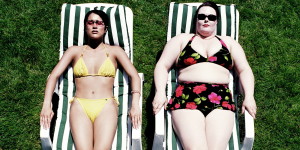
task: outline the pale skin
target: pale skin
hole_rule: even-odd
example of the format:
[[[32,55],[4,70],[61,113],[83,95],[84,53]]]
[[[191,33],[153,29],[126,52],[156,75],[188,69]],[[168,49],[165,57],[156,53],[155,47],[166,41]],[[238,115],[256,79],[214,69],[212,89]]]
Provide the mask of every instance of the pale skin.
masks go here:
[[[98,115],[93,124],[87,116],[79,103],[76,99],[71,103],[70,112],[70,126],[76,149],[110,149],[113,141],[117,126],[118,112],[118,107],[113,98],[113,88],[114,78],[112,77],[96,76],[86,76],[88,77],[75,78],[76,92],[74,97],[93,99],[110,98],[99,115]],[[86,32],[89,38],[88,44],[83,54],[84,61],[90,74],[97,74],[98,70],[106,58],[106,52],[109,53],[109,58],[117,69],[118,64],[122,66],[130,78],[132,89],[140,92],[140,79],[136,70],[123,49],[118,46],[111,46],[103,43],[103,37],[106,31],[106,27],[93,23],[93,25],[86,25]],[[49,128],[51,120],[53,116],[52,105],[51,101],[56,82],[65,69],[66,69],[70,63],[73,67],[83,52],[84,46],[71,46],[64,54],[51,73],[47,81],[43,106],[40,116],[40,124],[45,128]],[[140,93],[133,93],[132,98],[132,105],[129,113],[134,128],[138,128],[141,124],[141,111],[139,105]],[[88,17],[88,20],[95,20],[102,21],[102,17],[92,12]]]
[[[217,150],[226,149],[227,144],[232,132],[234,116],[234,112],[227,110],[220,110],[216,109],[209,113],[206,117],[198,110],[179,109],[171,111],[173,127],[182,144],[183,148],[187,150]],[[171,39],[168,43],[167,43],[159,60],[155,68],[154,74],[155,78],[156,93],[153,102],[153,111],[155,115],[161,110],[164,105],[165,109],[168,102],[166,97],[165,90],[169,71],[172,66],[177,63],[177,60],[181,51],[186,45],[190,39],[195,35],[193,34],[181,34]],[[234,68],[237,72],[240,78],[241,83],[244,90],[245,98],[242,107],[242,114],[247,109],[254,119],[255,118],[256,112],[256,105],[254,97],[254,77],[251,69],[247,61],[244,51],[239,43],[238,43],[230,37],[223,36],[219,36],[227,46],[231,54],[233,60]],[[230,82],[229,78],[230,72],[225,68],[219,65],[207,62],[202,62],[190,66],[180,70],[178,74],[178,82],[190,81],[197,82],[212,83],[227,84]],[[213,55],[221,49],[221,45],[218,39],[215,38],[215,32],[217,21],[210,21],[207,17],[203,20],[197,20],[196,25],[196,34],[199,35],[195,37],[191,45],[193,49],[206,58]],[[216,11],[212,7],[204,6],[199,9],[198,14],[212,15],[216,15]]]

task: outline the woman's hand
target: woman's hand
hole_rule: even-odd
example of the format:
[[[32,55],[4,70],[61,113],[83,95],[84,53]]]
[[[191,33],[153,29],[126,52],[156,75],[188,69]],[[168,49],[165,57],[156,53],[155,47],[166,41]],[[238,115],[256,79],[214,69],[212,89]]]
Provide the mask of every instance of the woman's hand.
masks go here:
[[[139,105],[132,105],[130,110],[129,115],[131,119],[133,126],[133,128],[138,129],[141,124],[142,113],[141,112]]]
[[[154,99],[152,103],[153,108],[153,112],[155,115],[160,111],[163,106],[164,106],[164,108],[165,110],[168,102],[165,94],[163,93],[156,93]]]
[[[246,108],[247,110],[251,116],[255,119],[257,108],[256,103],[253,97],[251,98],[245,98],[245,99],[242,105],[242,113],[246,112],[245,111]]]
[[[40,125],[41,125],[45,128],[43,129],[48,129],[50,128],[50,124],[52,119],[54,115],[54,112],[52,110],[52,104],[48,106],[43,105],[42,112],[41,110],[40,117]]]

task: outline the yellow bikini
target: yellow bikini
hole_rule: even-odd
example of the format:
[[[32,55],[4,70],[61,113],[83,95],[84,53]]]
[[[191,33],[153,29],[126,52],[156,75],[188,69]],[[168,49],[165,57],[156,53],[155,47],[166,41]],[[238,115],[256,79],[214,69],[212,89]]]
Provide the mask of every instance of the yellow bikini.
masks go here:
[[[85,45],[83,52],[81,54],[80,58],[78,59],[73,68],[73,70],[75,78],[90,76],[98,76],[111,77],[115,77],[115,73],[116,71],[115,67],[109,57],[109,53],[106,52],[106,58],[104,62],[100,67],[97,74],[89,74],[88,70],[85,64],[83,57],[83,53],[85,51],[86,47]],[[105,49],[106,51],[106,48]]]
[[[109,55],[106,51],[106,58],[104,62],[100,67],[97,74],[89,74],[83,58],[83,53],[85,51],[86,47],[85,45],[83,52],[81,54],[80,58],[78,59],[73,68],[73,72],[76,79],[77,78],[91,76],[96,76],[111,77],[115,77],[115,67],[109,57]],[[112,99],[119,105],[119,103],[117,99],[113,98],[94,99],[90,99],[73,97],[70,102],[71,103],[76,99],[80,104],[83,109],[92,122],[94,122],[96,118],[100,113],[107,102],[107,100]]]
[[[109,99],[113,99],[119,106],[119,103],[117,99],[113,98],[94,99],[89,99],[73,97],[70,102],[71,103],[75,100],[77,100],[85,112],[89,119],[93,122],[94,122],[97,117],[100,113],[106,104]]]

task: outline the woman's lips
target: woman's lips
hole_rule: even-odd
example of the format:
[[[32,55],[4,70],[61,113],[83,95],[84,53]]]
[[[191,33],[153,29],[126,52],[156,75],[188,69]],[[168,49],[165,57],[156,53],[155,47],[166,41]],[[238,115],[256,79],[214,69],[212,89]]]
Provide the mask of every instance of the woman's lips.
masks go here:
[[[99,32],[95,30],[92,31],[93,34],[97,34]]]
[[[206,27],[210,26],[207,24],[202,25],[205,27]]]

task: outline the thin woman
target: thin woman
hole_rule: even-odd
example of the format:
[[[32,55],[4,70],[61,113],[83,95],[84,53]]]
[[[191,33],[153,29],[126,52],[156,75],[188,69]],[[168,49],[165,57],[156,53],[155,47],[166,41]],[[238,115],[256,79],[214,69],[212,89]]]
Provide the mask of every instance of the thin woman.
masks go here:
[[[230,70],[236,69],[241,81],[245,94],[245,98],[242,107],[242,113],[246,108],[255,119],[256,111],[256,105],[254,97],[254,77],[251,69],[246,59],[244,51],[240,45],[230,37],[222,36],[216,36],[216,31],[217,19],[220,15],[216,4],[212,2],[208,1],[199,6],[196,12],[195,23],[196,28],[194,34],[181,34],[173,38],[167,43],[154,71],[156,92],[153,102],[153,110],[156,115],[164,105],[166,109],[171,111],[173,127],[182,145],[185,150],[225,150],[232,132],[236,107],[233,101],[231,93],[228,87],[230,80]],[[178,81],[176,90],[169,101],[167,101],[165,91],[168,73],[173,65],[178,71]]]
[[[141,111],[138,102],[140,95],[140,79],[137,72],[132,63],[131,63],[123,49],[118,46],[113,46],[105,44],[103,40],[109,24],[109,18],[103,11],[97,10],[92,10],[86,14],[84,21],[85,30],[86,45],[80,46],[73,46],[68,49],[50,74],[46,85],[44,101],[40,119],[41,123],[45,128],[49,128],[53,114],[51,100],[55,85],[59,77],[68,66],[70,64],[72,65],[75,79],[76,91],[75,96],[70,100],[71,104],[70,111],[70,126],[76,149],[111,149],[112,144],[117,127],[118,111],[118,100],[113,97],[113,87],[114,79],[118,65],[121,65],[131,79],[132,91],[133,96],[131,109],[129,113],[133,124],[133,128],[137,128],[141,123]]]

